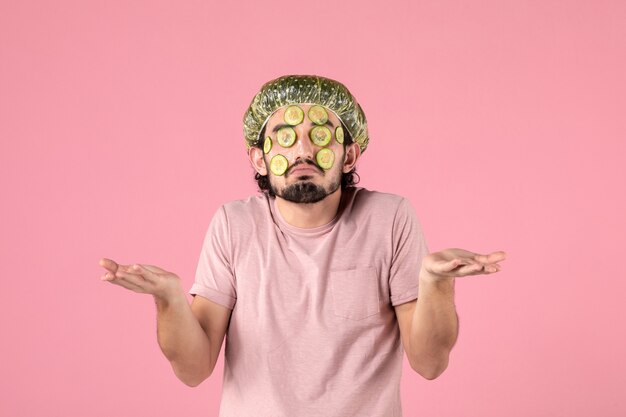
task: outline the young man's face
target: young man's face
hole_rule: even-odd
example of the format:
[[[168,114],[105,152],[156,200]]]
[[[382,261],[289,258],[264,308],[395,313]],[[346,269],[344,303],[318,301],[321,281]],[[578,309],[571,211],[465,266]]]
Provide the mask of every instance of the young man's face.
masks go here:
[[[283,107],[276,111],[268,121],[262,143],[265,143],[267,152],[257,149],[250,155],[257,171],[263,175],[268,174],[271,190],[279,197],[298,203],[314,203],[320,201],[340,188],[342,174],[349,171],[353,168],[360,153],[356,144],[348,145],[344,152],[344,145],[337,140],[337,136],[341,137],[341,124],[333,111],[307,103]],[[264,166],[261,166],[261,156]]]

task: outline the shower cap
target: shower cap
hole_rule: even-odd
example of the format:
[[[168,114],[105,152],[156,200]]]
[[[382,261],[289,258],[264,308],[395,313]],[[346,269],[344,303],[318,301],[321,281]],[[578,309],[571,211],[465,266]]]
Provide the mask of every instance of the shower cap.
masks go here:
[[[248,149],[259,143],[259,135],[273,113],[283,106],[294,104],[314,104],[323,106],[334,112],[348,130],[354,142],[358,144],[362,153],[367,148],[369,139],[365,114],[356,100],[345,86],[337,81],[319,76],[311,75],[287,75],[265,83],[254,97],[243,118],[244,134],[246,145]]]

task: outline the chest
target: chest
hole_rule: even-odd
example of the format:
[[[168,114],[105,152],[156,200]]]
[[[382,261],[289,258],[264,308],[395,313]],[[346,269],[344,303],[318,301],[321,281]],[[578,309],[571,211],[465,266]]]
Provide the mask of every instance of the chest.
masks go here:
[[[237,304],[233,315],[243,321],[254,321],[259,327],[256,331],[299,328],[341,329],[348,332],[375,325],[391,312],[388,281],[392,250],[391,239],[385,236],[368,234],[365,228],[350,229],[339,227],[322,236],[308,237],[295,237],[284,233],[278,228],[268,231],[260,230],[249,239],[246,248],[239,248],[234,259],[234,268],[237,292]]]

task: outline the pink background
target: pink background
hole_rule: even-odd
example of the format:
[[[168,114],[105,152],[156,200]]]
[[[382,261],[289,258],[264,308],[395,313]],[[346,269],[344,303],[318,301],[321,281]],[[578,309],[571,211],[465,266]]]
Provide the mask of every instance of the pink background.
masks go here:
[[[388,1],[367,5],[363,1],[298,3],[282,1],[220,3],[193,1],[0,1],[0,151],[2,288],[0,292],[1,365],[0,416],[217,416],[221,386],[222,358],[215,374],[198,388],[190,389],[177,380],[156,343],[153,299],[100,281],[99,258],[154,264],[173,271],[191,286],[206,226],[220,203],[257,193],[245,152],[240,119],[261,83],[288,73],[315,73],[343,81],[362,103],[370,123],[371,143],[359,164],[362,187],[404,195],[411,200],[424,227],[431,252],[455,246],[482,253],[503,249],[509,254],[499,274],[457,280],[457,304],[462,329],[447,372],[430,382],[405,367],[402,383],[405,416],[626,416],[625,316],[621,301],[626,287],[622,258],[625,246],[626,108],[626,1]]]

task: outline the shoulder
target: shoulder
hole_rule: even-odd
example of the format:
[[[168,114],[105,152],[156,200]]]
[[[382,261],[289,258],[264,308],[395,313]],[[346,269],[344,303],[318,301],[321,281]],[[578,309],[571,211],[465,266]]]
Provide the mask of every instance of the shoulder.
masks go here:
[[[355,187],[348,199],[347,211],[349,212],[347,216],[361,219],[366,218],[372,218],[379,225],[389,224],[393,228],[401,227],[409,223],[419,222],[416,212],[409,199],[403,196],[395,194],[358,188]]]
[[[232,233],[239,231],[250,231],[252,227],[258,228],[267,223],[273,221],[270,205],[272,200],[265,194],[254,195],[244,199],[234,200],[223,204],[218,210],[216,216],[220,218],[227,226]]]
[[[387,212],[392,211],[396,211],[403,205],[409,204],[405,197],[395,194],[377,191],[359,187],[354,187],[354,189],[350,191],[351,195],[349,197],[352,203],[354,209],[360,210],[375,211],[383,210]]]
[[[237,242],[249,235],[252,230],[257,230],[267,223],[267,219],[271,219],[268,198],[263,195],[259,196],[252,196],[245,199],[229,201],[218,207],[209,224],[205,239],[205,244],[214,240],[225,240]]]
[[[245,217],[251,215],[257,215],[262,214],[267,211],[269,215],[269,198],[266,194],[251,196],[244,199],[233,200],[223,204],[221,209],[227,217]]]

